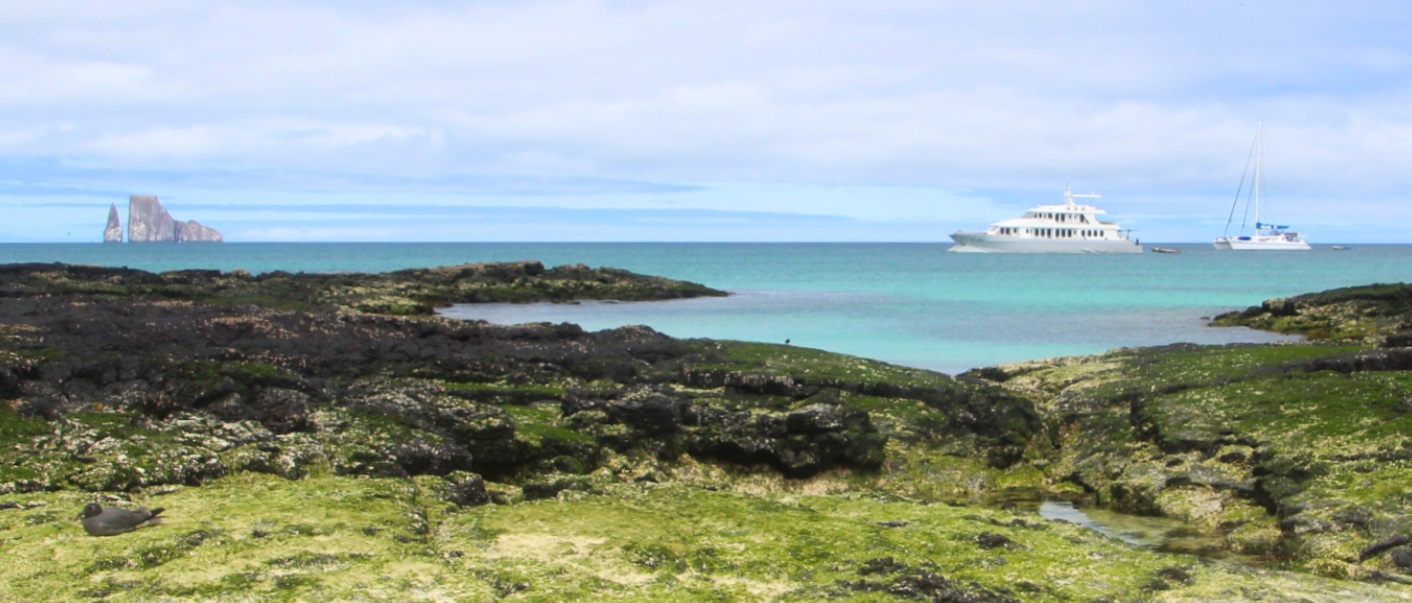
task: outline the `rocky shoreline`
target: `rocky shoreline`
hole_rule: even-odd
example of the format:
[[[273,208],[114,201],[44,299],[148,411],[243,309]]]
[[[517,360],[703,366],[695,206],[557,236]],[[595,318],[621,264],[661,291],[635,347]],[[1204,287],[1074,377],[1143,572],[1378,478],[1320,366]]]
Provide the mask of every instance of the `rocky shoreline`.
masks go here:
[[[1411,407],[1400,320],[1320,332],[1360,336],[1298,345],[1151,348],[985,369],[954,377],[798,347],[671,338],[639,326],[590,333],[572,324],[497,325],[435,317],[438,305],[492,301],[648,300],[725,294],[702,286],[613,270],[519,262],[365,274],[309,275],[135,270],[55,265],[0,265],[0,539],[8,553],[0,599],[40,596],[100,600],[349,600],[865,600],[869,601],[1412,600],[1412,503],[1399,488],[1412,468]],[[1226,548],[1296,571],[1202,563],[1188,555],[1135,548],[1017,510],[965,503],[1020,489],[1082,498],[1111,509],[1179,518],[1222,539]],[[71,516],[91,501],[166,507],[167,524],[105,539],[85,536]],[[1369,296],[1350,292],[1332,302],[1306,301],[1304,314],[1332,315],[1328,307]]]

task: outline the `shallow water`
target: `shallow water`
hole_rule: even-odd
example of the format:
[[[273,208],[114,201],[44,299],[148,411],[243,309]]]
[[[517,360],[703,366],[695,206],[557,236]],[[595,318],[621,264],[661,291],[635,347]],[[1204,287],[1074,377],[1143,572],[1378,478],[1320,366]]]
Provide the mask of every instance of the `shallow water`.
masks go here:
[[[68,262],[162,270],[186,268],[291,272],[382,271],[473,262],[539,260],[547,266],[583,263],[696,282],[731,292],[731,297],[627,304],[469,306],[449,309],[447,315],[499,322],[573,322],[592,330],[642,323],[672,336],[784,342],[954,374],[976,367],[1059,356],[1098,353],[1114,348],[1186,342],[1204,344],[1276,341],[1289,338],[1245,329],[1209,328],[1203,317],[1258,304],[1267,299],[1351,285],[1412,281],[1412,245],[1364,245],[1338,253],[1323,245],[1310,252],[1216,252],[1207,245],[1161,245],[1183,249],[1181,254],[1052,255],[952,254],[944,244],[682,244],[457,243],[451,244],[125,244],[0,244],[0,262]]]
[[[1043,500],[1035,511],[1041,516],[1050,520],[1064,521],[1085,527],[1108,537],[1140,546],[1161,550],[1205,555],[1226,556],[1222,540],[1176,519],[1125,514],[1099,508],[1080,508],[1070,501],[1058,500]]]

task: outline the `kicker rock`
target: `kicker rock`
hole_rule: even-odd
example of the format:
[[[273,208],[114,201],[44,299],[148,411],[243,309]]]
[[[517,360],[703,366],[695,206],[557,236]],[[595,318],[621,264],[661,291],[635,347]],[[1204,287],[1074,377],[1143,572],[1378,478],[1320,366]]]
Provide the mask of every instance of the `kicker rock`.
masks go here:
[[[129,209],[128,242],[171,242],[177,240],[175,222],[165,208],[161,206],[156,196],[148,195],[131,195]]]
[[[123,234],[118,212],[115,204],[111,204],[107,225],[104,232],[103,239],[104,243],[119,243],[123,242]]]
[[[215,230],[195,222],[175,221],[154,195],[131,195],[129,209],[128,242],[223,242],[223,236]]]
[[[177,240],[183,242],[223,242],[223,237],[219,232],[212,228],[203,225],[194,220],[183,222],[177,221]]]

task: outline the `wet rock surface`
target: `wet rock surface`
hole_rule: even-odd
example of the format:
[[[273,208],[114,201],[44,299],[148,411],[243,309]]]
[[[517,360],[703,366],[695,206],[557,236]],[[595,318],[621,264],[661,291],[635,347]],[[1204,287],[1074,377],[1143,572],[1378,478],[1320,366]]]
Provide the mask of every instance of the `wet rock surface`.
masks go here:
[[[345,449],[363,448],[335,462],[341,471],[387,475],[433,473],[477,469],[497,475],[511,474],[553,452],[553,445],[517,442],[515,418],[498,405],[479,401],[444,385],[529,379],[533,383],[659,381],[661,375],[639,350],[659,363],[677,360],[687,352],[666,337],[642,327],[590,334],[570,325],[503,327],[436,319],[399,319],[376,316],[296,313],[137,300],[48,300],[9,300],[0,306],[0,322],[33,334],[9,348],[14,355],[4,366],[0,395],[17,401],[17,415],[59,424],[76,414],[99,413],[121,420],[123,433],[170,434],[179,429],[197,464],[134,480],[92,484],[102,489],[152,485],[165,479],[189,484],[233,469],[196,451],[257,444],[267,449],[253,458],[278,457],[286,447],[279,438],[299,434],[345,434],[353,428],[367,428],[367,441],[341,444]],[[625,451],[652,439],[652,445],[744,463],[766,463],[804,477],[838,464],[869,468],[880,463],[882,443],[864,412],[817,405],[789,412],[763,414],[701,407],[666,384],[604,388],[594,424],[604,435],[600,442]],[[229,436],[230,425],[248,426],[261,435]],[[65,477],[53,474],[42,487],[64,487]],[[598,443],[580,452],[590,466]],[[86,453],[98,442],[72,442]],[[396,438],[398,432],[425,436]]]
[[[1319,340],[1347,340],[1368,338],[1373,341],[1390,341],[1394,347],[1406,347],[1412,324],[1412,284],[1394,283],[1342,288],[1292,297],[1268,300],[1257,306],[1216,316],[1213,324],[1231,326],[1238,325],[1285,333],[1300,334]]]
[[[1412,410],[1408,406],[1412,375],[1401,362],[1402,350],[1369,348],[1382,338],[1359,336],[1353,341],[1300,345],[1198,347],[1185,345],[1115,351],[1099,356],[1012,365],[976,373],[1018,390],[1036,393],[1057,447],[1050,475],[1078,486],[1099,506],[1128,513],[1178,518],[1220,537],[1230,551],[1299,566],[1322,575],[1375,581],[1402,580],[1412,575],[1399,561],[1412,525],[1412,502],[1398,490],[1412,469]]]
[[[327,311],[342,310],[391,315],[431,315],[435,308],[457,303],[605,300],[641,301],[728,295],[699,284],[632,273],[624,270],[571,265],[548,268],[536,260],[412,269],[373,274],[345,273],[290,273],[278,271],[255,275],[244,271],[184,270],[155,273],[132,269],[58,264],[0,264],[0,298],[20,298],[50,295],[85,295],[101,297],[177,300],[226,305],[254,305],[281,309]]]
[[[872,593],[877,592],[889,594],[902,599],[933,602],[978,603],[1017,603],[1021,601],[1007,592],[988,589],[975,584],[967,584],[948,579],[937,572],[938,568],[911,567],[890,557],[869,560],[858,568],[858,573],[866,577],[851,581],[844,580],[839,582],[840,587],[847,590]]]
[[[17,442],[26,454],[0,491],[51,489],[129,490],[166,484],[194,485],[232,472],[263,471],[296,478],[313,466],[326,466],[340,474],[397,477],[473,472],[494,479],[529,479],[545,472],[588,473],[611,454],[645,453],[667,462],[683,454],[715,462],[772,468],[789,477],[804,478],[838,467],[872,471],[882,465],[887,439],[866,410],[845,402],[847,391],[919,399],[940,410],[946,433],[1005,439],[1021,451],[1035,425],[1027,400],[1004,398],[1023,419],[1017,426],[995,425],[996,408],[974,403],[985,398],[939,374],[927,378],[936,385],[886,391],[879,383],[734,370],[717,386],[702,390],[692,367],[718,362],[721,353],[634,326],[589,334],[573,324],[495,325],[430,317],[402,317],[334,309],[311,311],[216,303],[208,297],[259,278],[198,271],[158,274],[122,269],[32,265],[0,267],[0,320],[5,337],[0,369],[0,397],[12,400],[13,419],[38,435]],[[521,276],[542,270],[531,264],[461,270],[466,273],[504,272]],[[301,278],[306,287],[283,302],[326,298]]]
[[[127,504],[155,494],[193,519],[232,500],[282,500],[281,516],[259,507],[234,521],[216,514],[168,534],[153,529],[140,555],[92,555],[83,596],[108,597],[140,587],[152,597],[200,598],[171,577],[147,579],[187,559],[271,547],[265,556],[215,580],[212,597],[252,587],[273,598],[322,592],[325,576],[356,567],[344,593],[364,592],[356,577],[391,570],[386,559],[438,559],[425,574],[475,582],[458,596],[555,600],[654,583],[721,600],[819,599],[967,601],[1094,600],[1356,600],[1385,596],[1412,579],[1412,511],[1403,487],[1412,473],[1412,383],[1389,336],[1313,346],[1171,346],[992,368],[957,378],[797,347],[671,338],[641,326],[590,333],[570,324],[494,325],[427,315],[438,304],[481,299],[527,300],[619,292],[588,268],[550,269],[531,262],[367,275],[251,275],[201,271],[155,274],[132,270],[50,265],[0,266],[0,519],[55,539],[61,513],[43,507],[50,500]],[[1222,535],[1226,549],[1307,572],[1293,576],[1188,565],[1189,558],[1134,550],[1077,528],[996,512],[929,503],[983,496],[1011,487],[1057,490],[1111,509],[1181,518],[1195,529]],[[669,283],[627,278],[662,297],[697,294]],[[597,562],[626,573],[562,578]],[[29,554],[35,576],[58,553]],[[623,536],[661,523],[664,533],[638,540]],[[723,595],[744,571],[752,585]],[[312,549],[288,551],[279,543],[307,541]],[[713,587],[691,582],[705,575],[723,576]],[[1075,581],[1070,566],[1098,572]]]

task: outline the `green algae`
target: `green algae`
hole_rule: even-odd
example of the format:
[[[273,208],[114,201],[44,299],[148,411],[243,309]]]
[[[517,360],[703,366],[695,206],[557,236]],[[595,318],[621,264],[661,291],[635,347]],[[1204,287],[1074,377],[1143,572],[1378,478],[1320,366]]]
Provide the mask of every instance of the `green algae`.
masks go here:
[[[164,506],[166,523],[113,538],[86,537],[72,519],[35,526],[17,526],[0,514],[0,528],[8,541],[28,544],[10,548],[0,599],[13,600],[100,598],[111,601],[192,600],[233,597],[249,600],[347,600],[370,596],[376,600],[418,600],[416,587],[472,598],[485,595],[485,590],[456,579],[416,537],[425,531],[412,519],[418,506],[414,485],[404,481],[323,478],[289,481],[269,476],[242,473],[197,489],[178,489],[145,501],[150,506]],[[55,493],[38,498],[45,505],[77,509],[85,497],[71,493]]]
[[[1226,326],[1245,326],[1284,333],[1299,334],[1318,340],[1360,340],[1404,332],[1412,325],[1412,286],[1400,283],[1357,286],[1301,295],[1290,298],[1269,300],[1258,306],[1217,316],[1212,324]]]
[[[975,593],[999,593],[1026,601],[1077,601],[1146,599],[1155,588],[1188,601],[1242,587],[1247,595],[1263,592],[1277,598],[1285,586],[1301,584],[1305,592],[1318,593],[1317,578],[1193,564],[1192,558],[1131,547],[1069,524],[1046,522],[1034,516],[981,508],[934,505],[862,495],[755,495],[674,485],[615,489],[606,495],[573,496],[506,507],[485,507],[452,516],[436,535],[441,547],[464,547],[451,561],[460,570],[483,576],[513,591],[519,601],[547,601],[580,598],[623,601],[676,600],[806,601],[811,600],[885,601],[895,598],[848,590],[842,584],[867,578],[869,564],[885,559],[898,566],[926,568]],[[1398,593],[1372,587],[1331,585],[1331,591],[1371,600]],[[1175,574],[1186,577],[1175,582],[1163,577]],[[983,543],[1007,542],[1001,549]],[[1336,600],[1315,595],[1311,600]]]
[[[1207,347],[1180,344],[1158,348],[1124,349],[1093,357],[1075,358],[1010,365],[1000,368],[1006,375],[1006,385],[1054,394],[1064,392],[1066,396],[1094,400],[1115,400],[1158,392],[1166,392],[1248,379],[1253,375],[1282,371],[1309,361],[1351,354],[1363,349],[1357,346],[1305,345],[1283,345]]]
[[[156,418],[94,404],[49,423],[0,407],[0,457],[15,508],[0,507],[0,543],[18,550],[58,542],[106,548],[25,551],[18,567],[1,570],[0,598],[30,598],[46,584],[62,597],[125,600],[742,600],[890,600],[963,595],[975,600],[1406,600],[1406,587],[1333,581],[1406,579],[1389,554],[1363,560],[1365,546],[1385,538],[1412,533],[1412,502],[1399,488],[1409,477],[1408,374],[1311,372],[1318,361],[1352,356],[1364,346],[1172,346],[985,369],[972,376],[1004,382],[1010,393],[933,373],[791,346],[699,340],[679,343],[662,362],[637,362],[638,374],[582,384],[550,372],[518,372],[493,382],[334,377],[351,398],[313,401],[310,431],[272,434],[249,422],[222,426],[181,415]],[[675,400],[774,421],[815,405],[865,412],[887,443],[879,466],[834,468],[806,480],[787,479],[763,465],[742,466],[691,458],[670,445],[647,442],[597,409],[566,418],[559,404],[581,394],[611,401],[643,384]],[[1047,494],[1090,496],[1110,508],[1177,518],[1230,549],[1311,573],[1283,573],[1130,547],[1070,526],[976,504]],[[275,362],[195,362],[176,371],[182,379],[251,396],[263,388],[317,388]],[[68,514],[98,495],[108,502],[168,507],[169,524],[110,539],[81,538]],[[458,464],[446,477],[407,474],[392,457],[404,444],[428,449],[465,443],[496,501],[513,503],[469,508],[455,487],[481,479]],[[402,313],[412,285],[368,286],[351,277],[320,293],[289,275],[272,275],[270,291],[341,306]],[[170,274],[126,293],[192,299],[206,294]],[[451,415],[464,422],[453,432],[430,432],[428,422]],[[235,279],[227,290],[206,300],[256,291]],[[531,502],[531,487],[573,485]],[[578,289],[553,284],[533,295],[551,297]],[[7,336],[6,345],[43,351],[26,338]],[[12,358],[26,370],[58,359]],[[495,465],[508,451],[521,465]]]
[[[1287,561],[1310,572],[1347,579],[1393,570],[1386,559],[1361,560],[1359,551],[1376,541],[1412,531],[1412,502],[1395,491],[1412,455],[1412,406],[1412,375],[1403,371],[1347,373],[1305,370],[1321,359],[1344,357],[1358,350],[1357,346],[1285,345],[1124,350],[1085,360],[1002,368],[1011,379],[1006,384],[1044,393],[1060,446],[1057,461],[1045,466],[1052,476],[1077,481],[1106,507],[1178,518],[1224,538],[1228,550]]]
[[[888,580],[901,580],[922,571],[945,576],[956,584],[974,584],[984,592],[1007,592],[1022,600],[1086,600],[1115,593],[1145,593],[1160,582],[1164,596],[1203,588],[1199,571],[1191,584],[1162,582],[1159,572],[1184,559],[1158,561],[1142,575],[1121,580],[1108,577],[1109,590],[1074,590],[1067,585],[1083,580],[1059,578],[1061,589],[1032,580],[1023,588],[970,571],[977,565],[992,573],[997,563],[990,557],[942,563],[960,553],[936,543],[921,556],[902,556],[884,532],[848,535],[859,528],[815,518],[822,506],[842,513],[830,494],[805,505],[788,484],[756,474],[727,472],[712,479],[740,498],[699,504],[720,509],[685,516],[680,521],[694,526],[708,516],[759,515],[807,527],[796,531],[722,524],[725,535],[757,535],[747,542],[708,541],[707,545],[692,544],[706,536],[686,526],[669,525],[670,532],[690,537],[623,538],[610,548],[615,564],[585,574],[582,567],[506,560],[506,555],[475,558],[463,544],[423,553],[438,572],[468,570],[475,580],[454,588],[485,595],[540,600],[577,596],[613,600],[760,600],[801,600],[824,597],[846,600],[882,600],[876,592],[860,592],[839,585],[883,584],[887,581],[858,569],[877,559],[889,558],[907,569]],[[1232,424],[1241,434],[1265,425],[1272,408],[1285,408],[1311,425],[1299,432],[1315,439],[1290,441],[1305,449],[1327,443],[1340,459],[1403,429],[1398,396],[1407,382],[1398,374],[1362,375],[1265,373],[1244,381],[1230,380],[1202,388],[1187,356],[1167,360],[1158,355],[1132,354],[1158,385],[1108,390],[1109,403],[1121,409],[1144,390],[1138,415],[1128,410],[1110,416],[1118,425],[1101,424],[1106,441],[1086,451],[1110,470],[1113,457],[1127,457],[1119,472],[1128,486],[1148,479],[1155,511],[1207,525],[1229,535],[1233,549],[1271,555],[1290,546],[1271,515],[1247,499],[1219,494],[1210,482],[1241,482],[1236,469],[1248,470],[1258,440],[1235,438],[1217,450],[1216,458],[1194,457],[1173,468],[1171,454],[1155,446],[1133,447],[1154,425],[1169,441],[1232,438]],[[1053,481],[1077,461],[1049,458],[1042,447],[1030,449],[1025,461],[1000,470],[978,454],[987,444],[952,428],[947,412],[923,400],[838,391],[826,395],[838,405],[869,411],[889,438],[885,467],[880,473],[836,473],[814,482],[828,492],[875,492],[897,509],[898,519],[862,514],[882,526],[913,526],[904,510],[937,500],[982,501],[1004,491],[1064,490],[1065,484]],[[153,596],[196,598],[228,589],[251,589],[275,599],[292,592],[290,600],[327,591],[330,575],[380,562],[357,551],[287,551],[202,583],[148,587],[141,576],[176,566],[203,547],[233,545],[244,530],[212,525],[182,532],[180,538],[91,559],[86,570],[102,574],[86,593],[144,592]],[[281,475],[327,484],[334,474],[365,472],[381,461],[377,451],[408,440],[434,438],[388,413],[326,407],[317,412],[325,433],[281,435],[278,455],[298,455],[282,462],[252,443],[233,447],[219,455],[229,472],[265,464],[299,468]],[[83,429],[104,441],[136,440],[138,446],[119,445],[132,465],[150,473],[171,450],[199,453],[201,447],[127,414],[89,411],[70,414],[69,429]],[[562,418],[557,402],[501,405],[514,426],[514,441],[529,446],[589,445],[593,438]],[[1371,518],[1378,530],[1302,539],[1305,547],[1321,556],[1304,563],[1309,570],[1340,578],[1349,578],[1355,564],[1327,560],[1352,557],[1371,539],[1405,525],[1399,506],[1393,505]],[[420,527],[391,534],[402,546],[435,541],[438,526],[467,514],[519,507],[488,507],[460,512],[432,511],[445,506],[423,481],[415,481],[404,512]],[[69,486],[137,492],[152,482],[130,468],[108,467],[101,461],[78,461],[91,468]],[[1349,492],[1359,497],[1390,497],[1397,479],[1375,470],[1362,472],[1362,490],[1331,478],[1349,474],[1331,470],[1329,482],[1306,481],[1304,493]],[[307,520],[285,522],[265,521],[247,531],[254,540],[328,537],[345,528]],[[592,492],[562,492],[554,504],[579,504],[590,500],[609,507],[647,495],[595,477]],[[740,409],[792,410],[810,402],[777,396],[726,396],[707,400]],[[1250,366],[1282,367],[1299,354],[1255,354],[1227,351]],[[478,523],[476,540],[531,537],[485,518]],[[691,481],[671,472],[671,464],[638,456],[624,475],[666,471],[674,480]],[[782,547],[765,547],[744,557],[736,551],[756,549],[764,535],[789,541]],[[1342,392],[1352,391],[1374,403],[1333,406]],[[372,523],[358,528],[364,537],[388,537],[387,528]],[[567,515],[584,519],[605,513],[598,507],[571,508]],[[1062,378],[1073,389],[1086,382],[1072,364]],[[648,513],[663,514],[662,503],[618,524],[647,521]],[[1290,403],[1280,393],[1292,390],[1320,394]],[[440,578],[386,587],[399,593],[410,584],[447,586]],[[10,418],[39,437],[36,419]],[[555,544],[572,558],[581,546],[570,537],[569,545]],[[1322,461],[1292,454],[1292,462],[1301,467]],[[796,567],[769,562],[780,555],[799,560]],[[226,368],[259,376],[261,366]],[[1326,513],[1334,516],[1358,505],[1331,506]],[[1104,575],[1125,571],[1102,565],[1091,572]],[[1071,540],[1075,556],[1093,543]],[[501,392],[519,388],[488,383],[484,389]],[[1084,395],[1100,401],[1104,388],[1091,388]],[[711,490],[686,490],[692,496],[715,497]],[[30,522],[49,523],[54,518],[33,513]],[[1113,369],[1110,357],[1103,369],[1085,374],[1100,376]],[[1374,560],[1365,567],[1389,569],[1385,560]],[[1029,540],[990,530],[1024,546]],[[1193,485],[1167,488],[1174,477]],[[588,472],[592,467],[575,463],[570,472]],[[843,550],[867,552],[854,557],[841,557]],[[1007,551],[1004,566],[1019,563]],[[1061,562],[1036,557],[1035,565]],[[1092,427],[1103,414],[1085,417]],[[1043,370],[1027,374],[1042,379]]]
[[[691,363],[691,369],[707,371],[737,371],[773,375],[788,375],[813,383],[836,381],[859,383],[885,383],[897,386],[950,387],[955,383],[952,378],[942,374],[808,348],[787,345],[717,340],[686,340],[687,349],[697,357]]]
[[[279,310],[314,310],[334,308],[396,316],[423,316],[433,314],[434,308],[455,303],[557,301],[592,299],[637,301],[706,296],[723,296],[727,294],[699,284],[637,274],[618,269],[560,266],[546,270],[538,261],[506,263],[470,264],[372,274],[347,273],[321,274],[273,272],[255,276],[243,271],[181,270],[157,274],[137,270],[49,264],[18,265],[7,278],[14,291],[40,294],[85,296],[96,299],[144,298],[230,306],[251,304]]]
[[[563,420],[557,401],[553,403],[525,405],[509,405],[501,407],[515,420],[516,436],[523,438],[536,445],[541,445],[549,441],[557,441],[571,443],[591,444],[595,441],[593,437],[569,427],[569,423]]]
[[[236,473],[198,487],[165,487],[105,505],[165,507],[166,524],[107,539],[84,536],[72,514],[94,495],[69,490],[6,496],[17,508],[0,511],[0,543],[5,543],[7,562],[0,570],[0,599],[204,600],[295,601],[391,600],[817,601],[887,601],[907,599],[857,587],[898,585],[915,576],[938,575],[959,592],[1027,601],[1162,600],[1292,600],[1296,595],[1310,601],[1409,600],[1412,594],[1390,586],[1363,585],[1313,576],[1197,562],[1194,558],[1130,546],[1070,524],[1045,521],[1032,513],[940,504],[810,480],[758,489],[749,478],[702,467],[714,476],[699,486],[686,479],[663,483],[619,482],[608,473],[594,477],[594,491],[564,491],[554,499],[461,509],[441,501],[442,480],[425,475],[411,480],[323,475],[290,480],[264,474]]]

